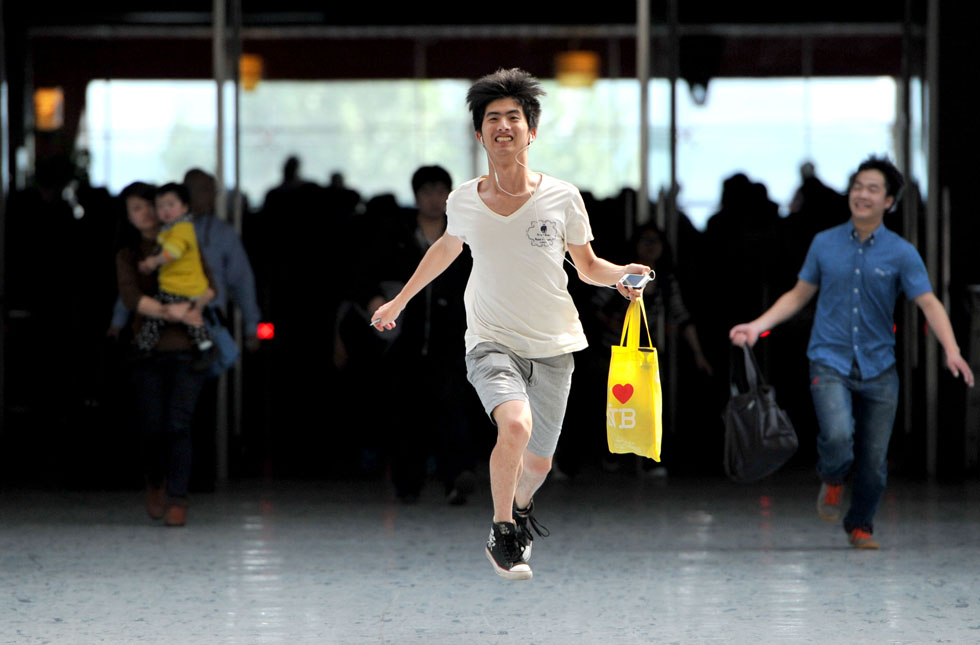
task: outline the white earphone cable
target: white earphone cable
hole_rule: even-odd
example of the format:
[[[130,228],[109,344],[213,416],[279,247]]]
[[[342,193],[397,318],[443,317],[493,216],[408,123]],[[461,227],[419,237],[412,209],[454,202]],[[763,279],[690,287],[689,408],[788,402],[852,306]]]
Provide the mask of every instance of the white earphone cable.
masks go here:
[[[487,157],[489,163],[492,169],[497,188],[507,195],[515,198],[523,196],[525,194],[532,194],[534,193],[530,190],[525,191],[525,193],[515,194],[509,192],[501,186],[497,170],[488,152]],[[532,171],[525,165],[519,161],[518,156],[530,147],[530,143],[534,140],[530,140],[526,146],[515,153],[514,158],[516,163],[528,172]],[[486,151],[486,147],[481,138],[481,143]]]
[[[537,214],[536,200],[534,200],[534,191],[528,189],[525,193],[515,194],[511,193],[502,187],[496,168],[488,152],[487,159],[493,172],[497,188],[507,195],[516,198],[527,194],[531,195],[532,206]],[[565,255],[563,255],[563,260],[574,268],[579,275],[585,277],[588,282],[594,286],[612,289],[616,289],[616,286],[599,283],[593,280],[579,270],[571,260]],[[531,139],[526,146],[515,153],[514,158],[515,162],[528,172],[532,172],[527,166],[520,162],[518,158],[520,154],[529,148],[533,139]],[[655,272],[651,270],[651,279],[655,279]],[[481,144],[486,151],[486,147],[481,138]],[[563,269],[562,263],[557,263]],[[551,256],[546,256],[552,259]]]
[[[568,264],[574,268],[579,276],[584,277],[588,283],[594,286],[617,290],[616,285],[609,285],[597,282],[593,280],[588,276],[579,270],[575,264],[567,257],[567,249],[562,258],[564,262]],[[544,247],[540,247],[547,257],[554,262],[564,271],[564,267],[562,263],[555,260],[549,255]],[[535,217],[539,217],[536,205],[536,201],[532,195],[531,200],[535,213]],[[651,269],[650,273],[652,281],[656,277],[656,273]]]

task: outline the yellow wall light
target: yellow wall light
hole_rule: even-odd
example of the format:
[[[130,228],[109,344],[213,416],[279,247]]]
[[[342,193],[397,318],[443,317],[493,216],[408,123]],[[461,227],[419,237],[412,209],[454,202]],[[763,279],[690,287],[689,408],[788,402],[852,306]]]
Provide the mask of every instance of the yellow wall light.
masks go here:
[[[35,127],[38,131],[56,131],[64,126],[64,94],[61,87],[45,87],[36,89],[34,93]]]
[[[556,72],[556,78],[560,85],[571,87],[591,87],[598,78],[600,61],[598,53],[591,51],[577,50],[558,53],[555,58]]]

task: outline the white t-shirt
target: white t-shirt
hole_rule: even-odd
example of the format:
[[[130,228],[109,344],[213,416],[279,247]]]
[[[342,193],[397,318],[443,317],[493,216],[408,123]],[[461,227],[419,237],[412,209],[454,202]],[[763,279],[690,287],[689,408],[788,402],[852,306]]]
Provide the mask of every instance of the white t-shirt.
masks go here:
[[[504,216],[492,211],[478,195],[479,177],[464,183],[450,194],[447,205],[447,232],[469,244],[474,263],[464,295],[467,323],[465,344],[467,353],[481,342],[496,342],[525,358],[544,358],[568,353],[588,347],[575,304],[567,290],[568,276],[563,266],[568,244],[583,245],[594,239],[580,191],[571,184],[542,174],[540,184],[532,196],[513,214]]]

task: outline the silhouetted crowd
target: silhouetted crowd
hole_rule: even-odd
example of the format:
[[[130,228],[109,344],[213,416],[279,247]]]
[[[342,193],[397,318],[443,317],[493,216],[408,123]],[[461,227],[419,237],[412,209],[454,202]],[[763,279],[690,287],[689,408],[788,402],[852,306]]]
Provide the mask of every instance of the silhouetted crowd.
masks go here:
[[[267,193],[261,205],[243,204],[242,240],[253,268],[261,318],[275,325],[275,337],[244,357],[244,415],[230,446],[232,474],[313,477],[400,477],[397,457],[404,433],[432,433],[431,449],[415,458],[406,481],[438,475],[448,457],[437,448],[449,441],[461,462],[452,472],[466,471],[489,453],[495,431],[464,380],[462,299],[468,268],[466,254],[431,294],[426,312],[407,312],[399,335],[381,335],[367,319],[380,299],[389,299],[406,280],[426,247],[417,234],[419,208],[401,206],[390,193],[365,199],[336,173],[324,185],[302,177],[298,158],[285,163],[282,182]],[[13,194],[8,205],[6,245],[8,328],[8,432],[52,432],[52,443],[27,435],[13,440],[23,447],[47,445],[51,469],[66,479],[131,481],[136,468],[118,464],[135,441],[127,429],[118,347],[106,335],[117,294],[113,259],[126,225],[123,203],[104,189],[93,187],[68,164],[39,165],[33,187]],[[660,350],[666,405],[663,462],[673,473],[720,473],[723,428],[720,414],[728,395],[730,326],[756,315],[793,284],[815,233],[848,220],[847,200],[805,168],[789,216],[783,217],[763,186],[738,173],[724,180],[720,207],[701,232],[680,213],[674,249],[656,226],[635,222],[636,193],[630,189],[604,200],[583,192],[599,255],[624,263],[646,255],[658,278],[647,302],[652,321],[661,313],[666,337],[653,339]],[[604,462],[604,402],[610,343],[617,342],[627,303],[570,275],[570,287],[591,346],[576,355],[576,370],[556,466],[565,476]],[[802,458],[811,463],[812,414],[806,387],[806,345],[811,319],[805,314],[781,327],[756,350],[771,383],[790,383],[779,392],[799,431]],[[438,433],[434,426],[459,428],[454,440]],[[421,417],[428,405],[444,412],[439,419]],[[677,367],[672,381],[665,370],[672,357]],[[885,225],[901,233],[900,222],[887,220]],[[452,493],[452,475],[445,476],[446,493]],[[394,365],[395,378],[381,377]],[[419,487],[409,482],[407,497]]]

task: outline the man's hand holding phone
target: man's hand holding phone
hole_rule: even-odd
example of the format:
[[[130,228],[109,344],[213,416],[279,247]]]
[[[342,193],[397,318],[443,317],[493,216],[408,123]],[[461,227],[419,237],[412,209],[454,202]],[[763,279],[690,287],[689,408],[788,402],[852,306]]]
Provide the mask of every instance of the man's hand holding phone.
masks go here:
[[[626,299],[635,300],[642,296],[643,289],[648,283],[654,279],[654,275],[651,269],[647,265],[631,264],[626,267],[626,272],[623,276],[616,284],[617,289]]]

